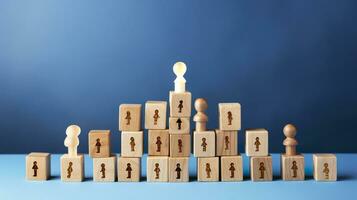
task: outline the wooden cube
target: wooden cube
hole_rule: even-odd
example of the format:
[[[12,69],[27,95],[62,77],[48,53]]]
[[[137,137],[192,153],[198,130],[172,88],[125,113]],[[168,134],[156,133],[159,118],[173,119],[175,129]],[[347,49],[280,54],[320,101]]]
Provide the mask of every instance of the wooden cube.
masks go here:
[[[116,156],[110,156],[112,157],[100,158],[93,158],[93,181],[98,182],[115,182],[116,178]]]
[[[315,180],[318,181],[336,181],[337,179],[337,160],[336,155],[332,154],[313,154],[313,175]]]
[[[140,158],[130,158],[120,157],[120,156],[116,159],[118,159],[117,167],[118,179],[119,182],[139,182],[140,180],[140,173],[141,175],[140,166]]]
[[[216,146],[215,138],[216,140],[215,132],[213,131],[204,131],[200,132],[196,131],[194,133],[194,156],[197,157],[214,157],[216,152],[215,146]]]
[[[184,118],[170,117],[169,120],[169,133],[172,134],[189,134],[190,132],[190,118]]]
[[[169,157],[169,182],[188,182],[189,180],[189,158],[187,157],[183,157],[175,158]]]
[[[143,151],[143,131],[130,131],[132,132],[127,131],[123,131],[121,134],[121,156],[124,157],[142,157]]]
[[[94,158],[97,157],[108,157],[111,155],[110,146],[110,130],[91,130],[89,133],[89,155]]]
[[[289,156],[283,154],[282,156],[281,154],[281,175],[283,180],[288,181],[301,181],[305,179],[305,170],[304,157],[303,155],[299,155]]]
[[[250,160],[250,168],[251,180],[254,181],[272,181],[273,174],[272,171],[272,157],[269,155],[270,156],[251,157]]]
[[[237,148],[238,150],[238,132],[236,131],[228,131],[216,130],[216,155],[218,156],[237,155],[238,153]]]
[[[209,157],[205,158],[198,158],[197,165],[197,181],[211,182],[212,181],[219,181],[219,157]]]
[[[219,129],[222,130],[240,130],[241,128],[241,105],[238,103],[219,103]]]
[[[148,155],[151,156],[168,156],[169,154],[169,130],[167,129],[165,130],[148,130]]]
[[[148,156],[147,159],[147,181],[150,182],[168,182],[169,178],[168,171],[168,165],[169,157],[165,156]]]
[[[119,130],[122,131],[140,131],[141,129],[141,104],[121,104],[119,108]]]
[[[268,148],[268,131],[265,129],[249,129],[247,130],[246,131],[246,144],[245,149],[247,157],[248,156],[265,156],[269,155]]]
[[[155,130],[160,129],[166,129],[166,120],[167,106],[167,102],[165,101],[147,101],[145,105],[145,129],[153,129]]]
[[[26,176],[27,180],[48,180],[50,177],[50,170],[51,172],[50,165],[50,157],[51,157],[49,153],[32,152],[26,156]]]
[[[65,155],[61,156],[61,179],[62,181],[71,182],[80,182],[84,180],[84,155],[82,154],[78,154],[77,156],[73,157],[68,156],[68,154],[63,154]]]
[[[183,92],[181,93],[170,91],[169,97],[170,107],[170,116],[173,117],[190,117],[191,115],[191,110],[192,96],[190,92]]]
[[[173,157],[188,157],[190,156],[191,148],[191,139],[190,134],[181,134],[177,135],[175,134],[171,134],[170,137],[170,156]]]
[[[221,159],[221,181],[229,182],[230,181],[242,181],[243,179],[243,169],[242,156],[240,155],[236,155],[238,156],[222,156]]]

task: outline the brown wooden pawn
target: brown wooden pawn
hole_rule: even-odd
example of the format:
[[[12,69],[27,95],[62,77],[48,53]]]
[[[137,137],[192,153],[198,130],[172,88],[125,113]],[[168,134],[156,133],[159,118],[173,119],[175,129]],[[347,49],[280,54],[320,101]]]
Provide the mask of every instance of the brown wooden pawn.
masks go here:
[[[201,131],[206,131],[206,124],[208,120],[208,118],[206,114],[204,113],[206,109],[207,111],[208,105],[205,99],[201,98],[199,98],[195,100],[195,108],[197,112],[195,116],[194,114],[193,121],[196,122],[196,131],[200,132]]]
[[[297,140],[295,139],[296,133],[297,131],[295,126],[291,124],[287,124],[284,128],[283,131],[286,138],[283,142],[283,144],[285,147],[285,153],[287,156],[291,156],[296,155],[296,147],[298,144]]]

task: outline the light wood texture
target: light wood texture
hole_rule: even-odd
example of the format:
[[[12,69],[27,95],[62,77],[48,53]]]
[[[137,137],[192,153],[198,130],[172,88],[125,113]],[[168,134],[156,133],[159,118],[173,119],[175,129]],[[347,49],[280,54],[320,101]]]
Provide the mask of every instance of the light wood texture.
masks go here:
[[[84,158],[83,154],[78,154],[78,155],[74,157],[71,157],[67,154],[63,154],[65,155],[61,156],[61,180],[67,182],[80,182],[84,180]]]
[[[188,182],[189,180],[189,158],[187,157],[183,157],[175,158],[169,157],[169,182]]]
[[[241,154],[236,156],[222,156],[221,159],[221,181],[227,182],[236,181],[242,181],[243,179],[243,163]]]
[[[228,131],[216,130],[216,154],[217,156],[236,155],[239,153],[237,151],[238,147],[238,132],[236,131]]]
[[[265,129],[250,129],[246,130],[246,136],[245,151],[247,156],[266,156],[269,154],[268,149],[268,131]]]
[[[110,136],[110,130],[91,130],[89,133],[89,155],[94,158],[97,157],[108,157],[111,155]]]
[[[71,125],[67,127],[66,132],[67,137],[66,137],[64,141],[64,145],[68,148],[68,155],[71,157],[76,157],[77,155],[77,148],[79,144],[79,138],[78,136],[80,135],[81,129],[79,126],[75,125]]]
[[[169,120],[169,133],[172,134],[186,134],[190,133],[190,118],[182,118],[170,117]]]
[[[284,155],[285,154],[281,155],[281,175],[283,180],[288,181],[301,181],[305,179],[305,167],[304,156],[302,155],[294,155],[292,156]]]
[[[173,157],[188,157],[190,156],[191,148],[191,138],[190,134],[170,134],[170,156]]]
[[[238,103],[219,103],[219,129],[222,130],[240,130],[241,128],[241,105]]]
[[[208,120],[208,116],[205,113],[208,107],[207,101],[206,100],[202,98],[199,98],[195,100],[195,108],[197,112],[194,116],[193,119],[193,120],[196,124],[196,128],[195,130],[199,132],[206,131],[206,125]]]
[[[168,167],[169,157],[165,156],[148,156],[147,159],[147,181],[150,182],[168,182],[169,178],[168,171]]]
[[[148,155],[151,156],[168,156],[169,154],[169,137],[170,137],[168,128],[165,130],[148,130]]]
[[[141,129],[141,104],[121,104],[119,107],[119,130],[122,131],[140,131]]]
[[[165,101],[147,101],[145,105],[145,129],[166,129],[166,124],[167,106],[167,102]]]
[[[332,154],[313,154],[313,175],[315,180],[318,181],[336,181],[337,179],[337,160],[336,155]]]
[[[210,182],[219,181],[219,157],[210,157],[206,158],[198,158],[197,163],[197,181],[204,182]]]
[[[98,182],[115,182],[116,178],[116,156],[110,156],[112,157],[102,158],[93,158],[93,181]]]
[[[32,152],[26,156],[26,176],[27,180],[36,180],[41,181],[48,180],[50,177],[50,173],[51,169],[50,164],[50,154],[48,153]]]
[[[216,140],[215,132],[213,131],[205,131],[201,132],[195,131],[194,134],[194,156],[197,157],[214,157],[216,152],[215,146],[216,148],[216,143],[215,138]]]
[[[190,92],[176,92],[170,91],[169,97],[170,107],[170,117],[189,117],[191,116],[191,112],[192,96]]]
[[[124,157],[142,157],[143,153],[143,131],[123,131],[121,134],[121,156]]]
[[[272,181],[273,174],[272,173],[272,157],[269,155],[270,156],[251,157],[250,160],[250,170],[251,180],[254,181]]]
[[[121,182],[139,182],[140,180],[140,175],[141,171],[140,166],[140,158],[127,158],[118,156],[117,161],[118,159],[117,167],[118,181]]]
[[[297,131],[295,126],[291,124],[288,124],[284,127],[283,131],[286,138],[283,142],[283,144],[285,147],[285,154],[288,156],[292,156],[297,154],[296,147],[298,144],[297,140],[295,139],[296,133]]]

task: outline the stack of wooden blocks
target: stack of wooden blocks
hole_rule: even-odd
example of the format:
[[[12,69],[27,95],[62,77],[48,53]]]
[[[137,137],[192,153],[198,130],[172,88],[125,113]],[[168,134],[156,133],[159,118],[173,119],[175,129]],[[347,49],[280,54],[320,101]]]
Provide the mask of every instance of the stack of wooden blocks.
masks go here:
[[[271,181],[273,176],[272,173],[272,158],[270,154],[269,156],[268,149],[268,131],[265,129],[247,129],[246,132],[246,141],[245,145],[246,155],[250,157],[250,175],[252,181]]]
[[[208,107],[206,100],[201,98],[195,100],[195,108],[197,112],[194,116],[193,120],[196,124],[196,128],[194,132],[194,156],[197,157],[197,181],[218,181],[219,177],[219,164],[218,157],[215,157],[216,150],[216,146],[215,141],[216,140],[214,131],[208,131],[206,126],[208,119],[207,115],[205,113]]]
[[[221,157],[221,181],[239,181],[243,180],[243,166],[242,156],[238,152],[238,131],[241,130],[241,105],[238,103],[219,103],[219,128],[216,132],[216,155]],[[218,157],[217,160],[218,163]]]
[[[121,131],[121,154],[118,158],[118,181],[123,182],[139,182],[141,177],[141,158],[143,154],[143,132],[141,128],[141,104],[121,104],[119,108],[119,131]]]
[[[169,149],[170,155],[168,163],[169,182],[189,182],[189,159],[191,152],[191,143],[190,126],[191,108],[192,96],[190,92],[186,91],[178,91],[170,91],[169,96],[170,111],[169,124],[169,135],[170,139],[169,144],[170,148]]]
[[[152,182],[167,182],[168,180],[169,143],[169,131],[166,127],[167,107],[167,101],[147,101],[145,105],[145,129],[148,129],[148,146],[147,169],[147,181]]]
[[[89,149],[89,156],[93,158],[93,181],[100,182],[114,182],[116,179],[116,157],[111,154],[111,150],[110,137],[111,133],[110,130],[91,130],[88,135],[89,137],[88,143]]]

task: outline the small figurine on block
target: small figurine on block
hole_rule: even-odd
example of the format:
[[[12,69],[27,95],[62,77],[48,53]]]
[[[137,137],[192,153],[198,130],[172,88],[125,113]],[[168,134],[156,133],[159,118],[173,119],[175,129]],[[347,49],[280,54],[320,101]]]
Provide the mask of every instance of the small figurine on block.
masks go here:
[[[77,150],[79,143],[79,139],[78,137],[81,131],[80,127],[76,125],[71,125],[66,129],[66,133],[67,137],[65,139],[64,144],[68,149],[68,154],[63,155],[61,158],[61,180],[64,181],[72,181],[76,182],[77,181],[79,182],[84,180],[84,156],[81,154],[77,154]]]
[[[283,143],[285,147],[286,151],[285,154],[281,155],[282,177],[283,180],[291,180],[289,181],[298,180],[304,180],[305,178],[304,160],[304,156],[300,154],[297,154],[296,150],[296,146],[299,144],[295,138],[296,134],[297,131],[295,126],[291,124],[287,124],[284,128],[283,131],[286,138]]]

